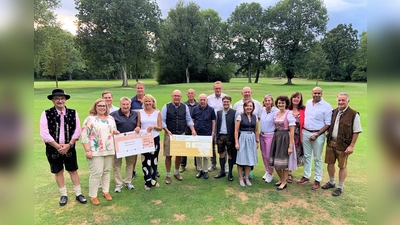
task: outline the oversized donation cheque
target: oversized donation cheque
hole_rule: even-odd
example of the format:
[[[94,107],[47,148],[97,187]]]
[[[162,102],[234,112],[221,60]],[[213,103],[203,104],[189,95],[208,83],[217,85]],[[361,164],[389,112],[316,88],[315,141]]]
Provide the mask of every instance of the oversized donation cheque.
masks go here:
[[[171,136],[170,137],[170,155],[173,156],[201,156],[203,157],[212,156],[212,140],[211,136],[203,136],[181,135],[173,135]]]
[[[116,157],[119,158],[150,152],[155,151],[154,138],[153,132],[147,133],[149,132],[142,132],[138,133],[134,132],[125,132],[127,133],[122,133],[114,135],[114,141],[116,153]]]

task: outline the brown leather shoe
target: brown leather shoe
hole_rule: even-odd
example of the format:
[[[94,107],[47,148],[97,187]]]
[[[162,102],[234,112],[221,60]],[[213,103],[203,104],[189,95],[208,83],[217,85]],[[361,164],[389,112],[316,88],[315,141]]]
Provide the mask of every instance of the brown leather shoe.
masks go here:
[[[93,197],[95,198],[90,198],[91,203],[94,205],[99,205],[100,203],[97,197]]]
[[[174,177],[180,181],[184,180],[183,179],[182,176],[178,173],[179,174],[174,174]]]
[[[312,190],[316,190],[320,188],[320,182],[318,181],[314,181],[314,183],[311,188]]]
[[[112,199],[111,195],[108,193],[103,193],[103,196],[107,201],[111,201]]]
[[[309,180],[309,179],[305,177],[302,177],[298,182],[297,180],[297,184],[304,184],[310,181]]]
[[[168,184],[170,184],[172,182],[171,177],[166,177],[165,183]]]

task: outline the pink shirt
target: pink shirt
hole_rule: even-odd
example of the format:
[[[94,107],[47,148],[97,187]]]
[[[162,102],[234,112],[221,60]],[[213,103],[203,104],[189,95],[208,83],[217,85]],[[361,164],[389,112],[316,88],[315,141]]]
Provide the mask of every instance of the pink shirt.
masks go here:
[[[64,133],[64,116],[60,116],[60,131],[59,140],[54,140],[54,139],[50,134],[49,132],[47,119],[45,111],[43,111],[40,120],[40,135],[43,141],[46,143],[50,142],[55,141],[59,144],[65,144],[64,135],[60,135]],[[79,117],[77,111],[75,111],[76,115],[75,114],[76,122],[76,126],[73,136],[72,134],[71,140],[73,139],[78,140],[81,134],[81,130]],[[65,108],[61,111],[57,110],[58,114],[61,115],[65,115],[66,113],[66,108]]]

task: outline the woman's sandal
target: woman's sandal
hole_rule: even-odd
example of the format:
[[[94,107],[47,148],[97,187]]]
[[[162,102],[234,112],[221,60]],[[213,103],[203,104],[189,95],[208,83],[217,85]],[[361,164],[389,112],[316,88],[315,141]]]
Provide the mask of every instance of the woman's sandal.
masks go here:
[[[145,185],[144,186],[145,191],[146,190],[150,190],[151,188]]]
[[[252,186],[252,184],[249,180],[249,178],[245,178],[245,183],[246,181],[247,186]]]
[[[288,183],[292,183],[293,179],[293,178],[292,174],[289,174],[288,177],[287,181]]]
[[[245,185],[244,180],[243,182],[243,178],[239,178],[239,182],[240,186],[244,187]]]
[[[281,184],[281,182],[278,182],[273,185],[275,186],[280,186]]]

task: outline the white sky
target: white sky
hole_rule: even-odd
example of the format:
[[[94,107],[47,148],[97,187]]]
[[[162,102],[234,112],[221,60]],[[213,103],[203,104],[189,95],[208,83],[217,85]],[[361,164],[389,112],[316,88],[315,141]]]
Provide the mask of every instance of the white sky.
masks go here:
[[[352,23],[353,27],[358,30],[361,35],[362,30],[367,30],[367,0],[325,0],[324,2],[328,10],[329,21],[328,22],[328,30],[332,29],[341,23],[346,24]],[[222,20],[226,20],[234,10],[236,6],[238,6],[244,2],[254,2],[251,0],[191,0],[197,3],[201,9],[211,8],[217,11]],[[58,20],[63,24],[63,28],[74,34],[76,33],[76,27],[74,23],[77,12],[75,8],[74,1],[70,0],[61,0],[62,7],[56,10],[58,16]],[[178,0],[157,0],[158,4],[161,10],[163,19],[167,16],[170,8],[175,6]],[[263,0],[259,2],[263,8],[275,5],[278,0]],[[384,0],[387,2],[392,2],[398,6],[400,1],[398,0]],[[395,9],[399,9],[399,7],[394,7]],[[380,0],[375,2],[381,2]]]

